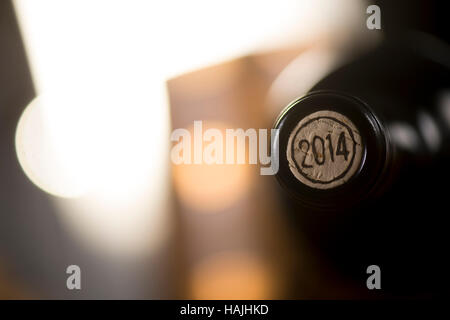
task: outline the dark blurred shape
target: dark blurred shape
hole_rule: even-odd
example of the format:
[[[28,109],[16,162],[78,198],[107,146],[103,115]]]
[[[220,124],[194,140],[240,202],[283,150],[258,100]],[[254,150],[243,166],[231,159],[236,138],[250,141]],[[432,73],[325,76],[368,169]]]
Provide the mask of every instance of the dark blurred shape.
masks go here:
[[[22,247],[23,243],[22,237],[26,237],[33,233],[25,227],[32,221],[33,217],[28,217],[28,211],[32,211],[38,202],[42,208],[48,207],[48,202],[41,197],[35,197],[25,198],[30,194],[29,190],[33,188],[27,183],[26,179],[22,174],[16,159],[14,143],[15,127],[22,111],[35,95],[30,72],[26,60],[26,56],[12,6],[11,1],[0,1],[0,8],[0,113],[0,257],[0,298],[18,298],[25,297],[26,293],[17,288],[17,269],[24,269],[23,264],[27,264],[36,259],[27,255],[26,249]],[[21,229],[16,227],[21,225]]]
[[[405,30],[415,30],[425,32],[433,35],[450,43],[450,35],[448,31],[448,3],[444,1],[414,0],[415,1],[401,0],[396,1],[384,0],[377,0],[372,3],[379,5],[381,9],[382,28],[388,35]]]

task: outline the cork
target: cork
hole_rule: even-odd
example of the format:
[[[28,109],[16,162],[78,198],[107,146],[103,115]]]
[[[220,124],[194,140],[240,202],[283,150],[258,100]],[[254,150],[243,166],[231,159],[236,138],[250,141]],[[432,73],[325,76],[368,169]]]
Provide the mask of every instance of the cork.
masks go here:
[[[308,115],[300,120],[294,129],[290,134],[286,153],[290,170],[297,179],[304,184],[312,188],[319,189],[329,189],[337,187],[347,182],[353,177],[360,167],[363,156],[363,147],[360,133],[355,125],[349,118],[342,114],[334,111],[326,110],[321,110]]]

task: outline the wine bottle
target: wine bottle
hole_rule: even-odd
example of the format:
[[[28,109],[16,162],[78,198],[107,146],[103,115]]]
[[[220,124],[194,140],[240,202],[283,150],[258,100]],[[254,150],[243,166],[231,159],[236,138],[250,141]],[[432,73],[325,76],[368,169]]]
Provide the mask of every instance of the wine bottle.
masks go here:
[[[280,158],[280,167],[277,177],[283,187],[299,201],[312,209],[332,209],[346,208],[383,193],[403,173],[410,170],[409,175],[418,177],[417,171],[428,172],[438,182],[440,176],[448,171],[446,167],[436,172],[436,163],[447,157],[450,150],[448,143],[450,128],[448,98],[450,91],[450,66],[445,45],[428,47],[423,50],[410,44],[386,42],[368,54],[332,73],[315,85],[309,94],[295,100],[287,106],[276,121],[275,128],[280,130],[278,145]],[[422,43],[431,39],[419,37],[416,43]]]
[[[353,289],[341,296],[364,297],[379,295],[386,297],[432,297],[443,275],[439,271],[442,265],[447,233],[443,229],[447,206],[450,154],[450,57],[448,45],[423,34],[409,34],[401,38],[387,39],[374,49],[329,74],[317,83],[309,93],[291,102],[281,113],[274,126],[278,130],[278,141],[271,147],[279,150],[279,170],[276,177],[280,184],[286,208],[285,213],[294,221],[293,225],[301,240],[309,245],[319,261]],[[373,264],[380,266],[382,273],[382,290],[369,291],[365,284],[366,268]],[[328,298],[326,287],[317,298]]]

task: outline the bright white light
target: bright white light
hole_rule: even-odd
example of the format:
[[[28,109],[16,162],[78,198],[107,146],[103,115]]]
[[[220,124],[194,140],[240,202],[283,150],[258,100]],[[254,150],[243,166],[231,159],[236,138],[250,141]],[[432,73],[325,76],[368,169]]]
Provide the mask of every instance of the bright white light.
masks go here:
[[[79,148],[79,144],[74,145],[70,139],[66,137],[67,144],[58,144],[58,136],[53,135],[48,123],[43,105],[47,104],[44,98],[38,97],[26,108],[19,121],[16,133],[16,149],[19,161],[24,171],[33,183],[50,194],[63,197],[76,197],[81,195],[86,192],[86,182],[82,173],[82,162],[80,158],[83,154],[83,150]],[[68,131],[71,131],[69,126]]]
[[[436,122],[430,114],[424,111],[423,111],[418,114],[418,126],[427,145],[430,150],[434,152],[438,151],[441,145],[441,134],[439,130],[438,124]]]
[[[390,134],[394,142],[400,147],[413,152],[419,148],[420,143],[420,139],[417,132],[412,125],[405,122],[395,122],[389,125],[389,130]]]

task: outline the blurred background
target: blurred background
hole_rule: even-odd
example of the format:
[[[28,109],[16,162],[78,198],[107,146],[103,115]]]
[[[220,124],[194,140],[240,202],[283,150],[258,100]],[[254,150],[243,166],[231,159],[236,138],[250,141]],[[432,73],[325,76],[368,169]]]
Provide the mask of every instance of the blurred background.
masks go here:
[[[400,28],[412,28],[431,33],[447,41],[442,9],[430,1],[374,2],[381,7],[382,30],[367,30],[366,23],[368,2],[359,0],[181,1],[16,0],[0,2],[0,299],[178,299],[366,298],[364,273],[360,284],[346,281],[320,259],[284,217],[278,184],[272,176],[261,176],[257,165],[174,165],[170,160],[170,133],[177,128],[192,130],[194,121],[203,120],[203,130],[210,128],[270,128],[277,115],[290,100],[307,92],[321,78],[355,55],[368,50],[382,40],[385,32],[394,32]],[[73,264],[80,266],[82,274],[82,289],[69,291],[66,286],[66,267]]]

